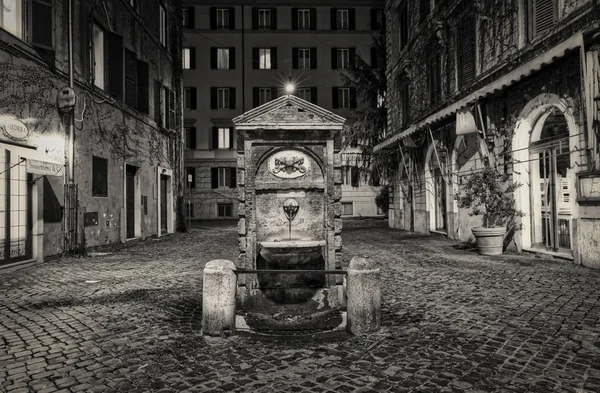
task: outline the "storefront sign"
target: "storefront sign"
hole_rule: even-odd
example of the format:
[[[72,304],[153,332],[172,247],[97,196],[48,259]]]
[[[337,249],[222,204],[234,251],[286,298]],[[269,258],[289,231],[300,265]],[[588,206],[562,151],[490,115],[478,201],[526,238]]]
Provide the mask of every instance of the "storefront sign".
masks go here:
[[[54,163],[43,161],[27,158],[26,163],[26,171],[30,173],[53,176],[62,176],[64,165],[58,163]]]
[[[15,119],[6,120],[0,125],[3,135],[14,141],[24,141],[28,138],[29,134],[29,130],[28,130],[27,126],[20,121]]]

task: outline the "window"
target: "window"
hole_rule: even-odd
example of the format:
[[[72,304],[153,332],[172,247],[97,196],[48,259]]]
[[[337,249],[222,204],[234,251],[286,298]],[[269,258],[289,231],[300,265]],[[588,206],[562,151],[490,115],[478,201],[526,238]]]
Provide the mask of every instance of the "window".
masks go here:
[[[233,208],[231,203],[221,203],[217,204],[217,216],[220,217],[232,217],[232,212]]]
[[[384,29],[384,11],[381,9],[372,9],[371,12],[371,30],[380,30]]]
[[[338,91],[338,102],[339,108],[350,108],[350,88],[339,88]]]
[[[350,216],[353,215],[353,202],[342,202],[342,215],[346,215]]]
[[[185,133],[184,138],[185,136],[185,148],[188,149],[196,149],[196,128],[194,127],[185,127],[184,129]]]
[[[342,184],[345,185],[350,185],[353,187],[358,187],[359,185],[359,168],[356,166],[344,166],[341,168],[342,172]]]
[[[185,87],[184,90],[184,109],[190,109],[192,110],[197,109],[197,92],[196,88],[192,87]]]
[[[259,48],[259,68],[262,69],[271,69],[271,49],[263,48]]]
[[[558,17],[558,5],[556,0],[526,0],[526,6],[528,38],[531,40],[542,36],[550,30],[551,30],[557,21]]]
[[[420,0],[420,5],[419,9],[420,15],[420,21],[422,22],[426,19],[430,12],[430,0]]]
[[[125,101],[130,107],[134,108],[138,108],[138,101],[137,76],[137,60],[136,53],[125,49]]]
[[[406,127],[410,121],[410,111],[409,88],[409,81],[407,75],[402,75],[398,81],[400,111],[401,117],[401,124]]]
[[[311,62],[310,49],[299,49],[298,52],[298,68],[301,69],[310,69],[311,67]]]
[[[296,93],[298,97],[310,102],[311,102],[311,88],[299,88],[295,91],[298,93]]]
[[[308,9],[299,9],[298,12],[298,29],[301,30],[307,30],[311,29],[311,19],[310,10]]]
[[[457,25],[456,36],[456,43],[457,83],[458,88],[461,88],[471,83],[476,78],[476,33],[475,18],[473,13],[468,13],[460,19]]]
[[[102,28],[95,24],[93,27],[93,81],[96,86],[104,90],[104,66],[105,62],[104,57],[104,32]]]
[[[168,111],[167,104],[167,88],[161,85],[159,89],[159,99],[160,105],[159,103],[160,122],[160,126],[164,128],[167,128],[167,115]]]
[[[345,88],[333,87],[332,90],[333,109],[344,108],[357,108],[356,95],[356,88]]]
[[[219,188],[223,187],[236,188],[236,168],[224,167],[216,168],[211,168],[211,184],[212,188]]]
[[[195,17],[194,12],[194,7],[185,7],[182,9],[182,13],[183,27],[188,28],[194,28],[194,21]]]
[[[350,56],[349,49],[338,49],[337,52],[337,62],[338,68],[342,69],[346,69],[349,68],[350,58]]]
[[[337,29],[340,30],[348,30],[349,28],[349,10],[345,9],[341,10],[337,10],[337,20],[336,18],[337,24]]]
[[[226,88],[222,87],[212,87],[211,90],[211,109],[235,109],[235,99],[236,97],[235,92],[235,88],[229,87]]]
[[[158,80],[155,80],[155,86],[154,90],[155,94],[155,98],[154,111],[156,124],[160,127],[168,129],[174,129],[176,120],[175,113],[175,92],[170,90],[165,86],[161,84]]]
[[[217,9],[216,12],[216,23],[217,29],[227,29],[230,27],[229,24],[229,9]]]
[[[196,57],[195,48],[183,48],[182,57],[182,61],[183,69],[195,69],[195,59]]]
[[[382,53],[382,51],[377,50],[378,48],[371,47],[370,49],[371,53],[371,66],[374,70],[375,69],[383,68],[384,60],[385,53]]]
[[[271,10],[269,9],[259,9],[258,12],[258,28],[261,29],[270,29],[271,27]]]
[[[272,100],[271,88],[259,88],[259,105],[260,105],[264,104]]]
[[[216,48],[212,47],[211,50],[211,69],[220,69],[224,70],[229,69],[235,69],[235,48]]]
[[[0,27],[23,40],[24,32],[23,24],[24,20],[23,4],[22,0],[0,0]]]
[[[230,137],[231,129],[229,128],[218,128],[218,133],[217,137],[218,149],[229,149],[232,147]]]
[[[136,68],[137,74],[137,108],[141,113],[149,114],[149,85],[150,81],[149,76],[149,64],[145,62],[138,59]]]
[[[399,42],[400,50],[404,49],[408,43],[408,33],[409,29],[408,22],[409,21],[408,16],[408,12],[407,1],[404,1],[399,8],[398,12],[399,26]]]
[[[164,46],[162,47],[167,47],[167,34],[168,30],[167,19],[167,15],[165,7],[161,4],[159,6],[159,37],[160,43]]]
[[[186,184],[186,187],[191,188],[195,188],[196,179],[195,172],[196,167],[186,167],[185,170],[186,176],[185,180]]]
[[[97,156],[92,156],[92,196],[97,197],[108,197],[108,160]]]

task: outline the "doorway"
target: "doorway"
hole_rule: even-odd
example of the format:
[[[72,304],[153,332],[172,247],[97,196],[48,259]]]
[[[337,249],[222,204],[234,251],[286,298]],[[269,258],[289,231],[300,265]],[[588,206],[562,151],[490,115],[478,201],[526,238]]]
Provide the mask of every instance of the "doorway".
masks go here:
[[[161,222],[160,229],[161,235],[167,233],[168,229],[168,221],[167,206],[168,208],[167,198],[168,176],[160,174],[160,191],[161,195],[160,202],[160,212]]]
[[[428,169],[425,173],[426,196],[427,208],[429,211],[429,226],[430,230],[447,233],[447,215],[446,182],[443,169],[434,150],[436,148],[432,145],[428,153],[427,165]]]
[[[126,169],[126,176],[125,178],[126,188],[126,237],[130,239],[135,237],[135,202],[136,198],[135,191],[135,177],[137,169],[138,168],[127,164]]]

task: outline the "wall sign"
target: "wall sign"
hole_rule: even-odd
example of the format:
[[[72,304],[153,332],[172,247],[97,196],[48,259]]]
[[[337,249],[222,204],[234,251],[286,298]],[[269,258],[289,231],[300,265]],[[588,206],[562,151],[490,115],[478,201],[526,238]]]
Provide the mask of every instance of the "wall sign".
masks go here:
[[[3,135],[10,139],[14,141],[25,141],[29,135],[29,131],[26,125],[20,121],[16,119],[10,119],[3,122],[0,127]]]
[[[274,154],[269,159],[268,164],[268,168],[271,174],[280,178],[289,179],[297,178],[303,176],[310,168],[310,158],[305,154],[296,150],[285,150]]]

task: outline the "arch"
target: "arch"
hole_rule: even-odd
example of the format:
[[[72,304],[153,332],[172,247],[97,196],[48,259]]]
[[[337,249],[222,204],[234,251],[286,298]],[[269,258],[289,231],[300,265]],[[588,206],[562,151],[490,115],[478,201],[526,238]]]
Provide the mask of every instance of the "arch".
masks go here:
[[[268,149],[257,161],[255,168],[255,175],[258,173],[262,166],[272,155],[276,154],[281,151],[291,150],[295,150],[305,154],[314,160],[321,172],[321,176],[325,176],[322,159],[315,153],[310,149],[302,147],[291,147],[283,146],[281,147]]]
[[[521,230],[515,234],[515,239],[522,248],[529,248],[533,246],[532,231],[532,210],[531,206],[532,190],[536,185],[532,183],[532,174],[530,162],[530,146],[532,142],[539,140],[544,123],[554,108],[558,109],[566,120],[569,133],[569,162],[571,168],[575,167],[580,149],[580,138],[575,137],[580,133],[573,111],[572,100],[550,93],[543,93],[530,100],[522,110],[516,122],[512,140],[513,164],[513,181],[522,185],[514,191],[517,208],[523,212],[524,216],[520,218]],[[575,190],[575,170],[570,170],[567,177],[571,190]],[[575,218],[577,210],[574,202],[576,198],[570,198],[572,217]]]
[[[444,177],[444,168],[439,166],[434,151],[435,147],[442,144],[436,140],[432,143],[430,143],[425,156],[424,174],[423,178],[425,195],[426,208],[428,212],[429,226],[430,230],[438,230],[443,229],[448,231],[448,192],[449,188]],[[442,177],[441,182],[437,170],[441,171]],[[443,197],[441,201],[437,200],[439,196]],[[443,226],[440,226],[440,220],[443,220]],[[443,188],[441,193],[439,187]]]

